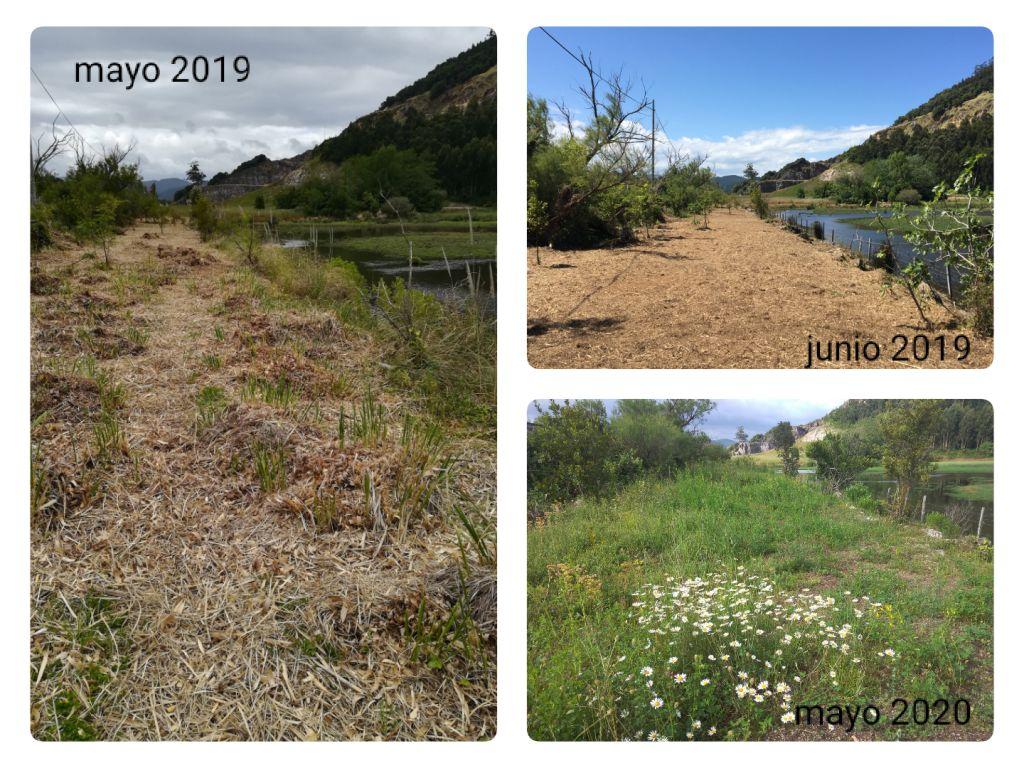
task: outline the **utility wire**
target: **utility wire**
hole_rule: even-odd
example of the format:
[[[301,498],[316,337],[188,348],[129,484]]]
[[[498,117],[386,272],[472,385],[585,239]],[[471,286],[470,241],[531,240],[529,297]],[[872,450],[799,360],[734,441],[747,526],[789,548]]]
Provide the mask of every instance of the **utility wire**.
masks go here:
[[[587,69],[592,71],[591,66],[580,56],[574,53],[553,35],[545,27],[539,27],[540,30],[573,59]],[[599,72],[593,71],[596,78],[610,87],[617,90],[618,94],[624,96],[639,106],[649,106],[624,91],[619,87],[605,79]]]
[[[580,56],[576,54],[545,28],[541,26],[539,29],[570,57],[586,69],[593,72],[596,78],[611,88],[616,89],[618,94],[627,98],[639,106],[645,106],[642,102],[604,78],[599,72],[593,71],[592,67]],[[668,138],[669,134],[659,116],[655,115],[656,124],[660,127],[665,136],[665,140],[659,139],[656,132],[653,138],[656,143],[663,144],[667,142],[676,152],[675,144]]]
[[[83,143],[97,155],[103,155],[99,151],[88,142],[84,135],[80,132],[57,102],[39,75],[35,72],[34,68],[30,67],[31,73],[53,104],[58,110],[58,117],[62,117],[76,135],[81,139]]]

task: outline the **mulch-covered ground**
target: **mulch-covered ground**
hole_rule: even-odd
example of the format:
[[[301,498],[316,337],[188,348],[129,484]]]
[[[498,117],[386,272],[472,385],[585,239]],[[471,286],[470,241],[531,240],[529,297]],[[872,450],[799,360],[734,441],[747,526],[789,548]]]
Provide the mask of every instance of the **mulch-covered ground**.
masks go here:
[[[401,525],[398,495],[410,487],[407,466],[420,455],[401,435],[410,406],[381,382],[380,352],[370,334],[341,325],[332,313],[266,297],[273,289],[182,227],[137,226],[118,239],[111,252],[112,266],[72,245],[33,256],[33,348],[32,729],[41,739],[481,739],[496,729],[494,568],[462,554],[452,505],[494,519],[494,447],[488,440],[453,441],[445,470],[425,463],[423,476],[444,476],[430,485],[423,516]],[[390,430],[373,440],[338,442],[338,410],[352,412],[370,390]]]
[[[719,211],[711,216],[709,230],[700,230],[689,220],[673,220],[652,230],[650,238],[630,247],[576,251],[528,249],[528,352],[531,365],[542,368],[801,368],[807,364],[809,335],[825,349],[828,342],[878,342],[882,354],[876,362],[814,362],[814,367],[986,367],[992,360],[992,341],[962,329],[962,317],[929,299],[925,310],[936,327],[929,332],[906,291],[885,288],[883,271],[863,271],[837,247],[804,239],[745,210]],[[892,360],[901,344],[892,337],[946,334],[946,360],[940,360],[936,341],[926,361],[916,361],[908,347],[906,361]],[[962,362],[951,346],[958,333],[970,337],[970,354]]]

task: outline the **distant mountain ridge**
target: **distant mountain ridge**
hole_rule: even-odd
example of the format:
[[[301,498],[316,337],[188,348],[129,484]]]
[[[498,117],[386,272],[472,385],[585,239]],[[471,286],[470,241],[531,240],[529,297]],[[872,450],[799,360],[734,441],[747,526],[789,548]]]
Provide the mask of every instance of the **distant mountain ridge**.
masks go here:
[[[800,158],[758,178],[763,191],[773,191],[793,185],[781,180],[805,181],[820,177],[823,182],[830,178],[830,170],[843,163],[863,164],[875,159],[885,158],[897,151],[920,155],[933,164],[940,179],[950,181],[956,178],[966,161],[975,154],[984,153],[988,158],[977,167],[978,180],[984,186],[991,186],[993,163],[994,89],[994,63],[990,60],[978,66],[970,76],[936,94],[925,102],[896,119],[893,124],[871,135],[863,142],[827,160],[811,161]]]
[[[744,182],[745,178],[739,175],[732,174],[728,175],[715,177],[715,181],[722,190],[726,192],[732,192],[736,187]]]
[[[259,154],[228,173],[220,173],[211,178],[206,188],[207,196],[216,201],[222,201],[268,185],[299,185],[307,178],[312,160],[318,160],[336,164],[356,155],[367,154],[388,145],[422,150],[415,140],[444,132],[445,136],[455,133],[465,136],[467,144],[480,137],[481,131],[495,125],[497,94],[497,39],[492,33],[486,39],[435,67],[423,77],[384,100],[377,110],[354,120],[339,133],[311,149],[293,157],[275,160]],[[451,168],[438,168],[438,174],[446,189],[457,194],[465,191],[457,186],[461,181],[472,184],[456,162],[450,162]],[[473,149],[486,153],[494,149],[475,145]],[[484,178],[482,184],[494,183]]]
[[[155,180],[144,180],[143,184],[148,191],[155,184],[157,197],[161,200],[166,201],[173,200],[175,193],[184,188],[189,186],[189,182],[183,179],[169,178]]]

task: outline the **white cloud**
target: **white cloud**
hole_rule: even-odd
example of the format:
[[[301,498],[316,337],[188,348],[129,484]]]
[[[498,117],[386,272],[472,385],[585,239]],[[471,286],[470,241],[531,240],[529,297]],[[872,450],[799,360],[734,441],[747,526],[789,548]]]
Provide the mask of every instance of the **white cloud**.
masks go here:
[[[275,159],[294,155],[339,132],[351,121],[375,109],[383,99],[427,73],[431,68],[485,37],[484,28],[59,28],[39,28],[32,36],[32,68],[92,147],[135,144],[144,178],[181,177],[192,159],[197,159],[208,175],[231,168],[261,152]],[[173,55],[245,53],[250,59],[251,73],[246,82],[171,83]],[[122,84],[74,82],[76,61],[155,61],[161,66],[162,76],[156,83],[137,82],[130,92]],[[32,136],[46,134],[58,110],[34,78],[32,86]],[[72,158],[68,154],[51,162],[51,170],[62,174]]]
[[[776,170],[788,163],[801,157],[814,161],[828,159],[862,142],[885,126],[877,125],[855,125],[841,128],[813,129],[800,126],[754,129],[735,136],[727,135],[717,139],[684,136],[673,139],[660,130],[656,133],[659,169],[664,168],[672,151],[683,155],[707,157],[708,164],[719,175],[740,174],[749,161],[761,173]],[[569,135],[564,119],[551,119],[550,124],[551,137],[557,141]],[[640,123],[628,123],[629,128],[639,134],[650,137],[650,128]],[[573,128],[578,133],[582,131],[584,123],[573,112]]]
[[[843,128],[825,129],[811,129],[800,126],[749,130],[737,136],[725,136],[719,139],[711,139],[685,136],[669,141],[667,136],[660,136],[664,153],[671,145],[684,154],[705,156],[718,175],[739,174],[749,161],[761,173],[777,169],[801,156],[811,161],[827,159],[861,142],[885,126],[856,125]]]

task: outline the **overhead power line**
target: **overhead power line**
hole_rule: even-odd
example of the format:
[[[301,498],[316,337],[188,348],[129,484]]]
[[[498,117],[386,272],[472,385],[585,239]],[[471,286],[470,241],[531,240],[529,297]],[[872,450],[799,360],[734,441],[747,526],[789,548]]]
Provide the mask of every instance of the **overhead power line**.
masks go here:
[[[62,117],[71,129],[82,141],[91,150],[97,155],[103,155],[91,145],[85,137],[72,122],[64,110],[63,110],[40,77],[35,71],[34,68],[30,67],[31,73],[58,111],[58,117]]]
[[[676,145],[671,140],[662,120],[654,111],[653,99],[650,104],[645,104],[606,79],[598,72],[594,71],[590,65],[579,55],[575,53],[544,27],[538,28],[563,51],[575,61],[588,70],[592,72],[597,79],[617,91],[617,94],[623,96],[639,106],[648,106],[651,110],[656,126],[660,127],[665,139],[658,138],[656,130],[652,129],[652,142],[661,144],[668,143],[675,153]]]

